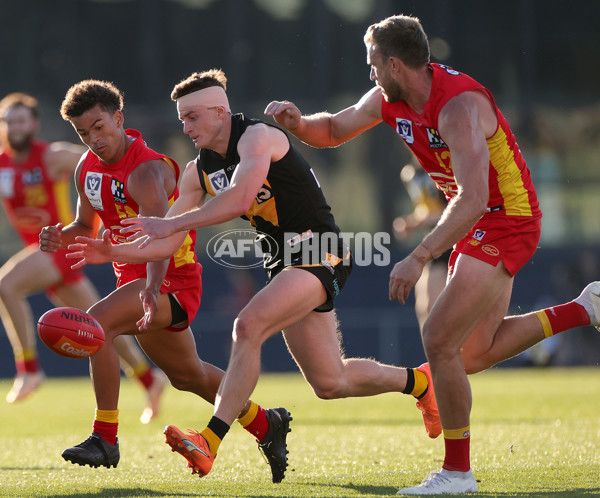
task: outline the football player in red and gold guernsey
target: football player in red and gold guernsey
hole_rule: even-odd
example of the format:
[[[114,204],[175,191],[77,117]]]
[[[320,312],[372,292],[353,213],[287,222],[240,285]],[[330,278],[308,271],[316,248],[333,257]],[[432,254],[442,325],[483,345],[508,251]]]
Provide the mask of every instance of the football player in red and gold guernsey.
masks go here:
[[[193,230],[170,259],[144,264],[113,263],[117,284],[116,290],[89,308],[88,312],[98,320],[106,335],[105,345],[91,358],[90,367],[97,406],[92,434],[87,440],[63,452],[63,458],[77,464],[116,466],[120,458],[117,434],[118,425],[119,363],[113,340],[122,335],[135,335],[146,353],[167,375],[174,387],[194,393],[213,404],[224,372],[199,358],[190,325],[200,305],[201,293],[201,268],[194,253],[196,234]],[[117,245],[125,241],[120,222],[140,215],[163,217],[179,195],[178,184],[180,169],[174,160],[149,148],[138,131],[124,128],[123,95],[112,83],[95,80],[85,80],[74,85],[68,90],[61,108],[63,118],[69,121],[89,151],[81,158],[75,173],[75,183],[79,195],[76,218],[70,225],[45,227],[40,235],[40,247],[47,252],[53,252],[65,247],[79,235],[96,237],[94,218],[99,215],[106,229],[104,235]],[[257,440],[271,467],[273,482],[280,482],[283,478],[287,463],[286,439],[291,417],[284,408],[266,410],[253,402],[247,401],[237,419]]]
[[[404,304],[427,262],[453,247],[447,285],[436,301],[423,327],[422,337],[429,364],[445,441],[445,459],[441,471],[431,473],[421,485],[400,490],[398,494],[433,494],[474,492],[478,487],[469,466],[471,392],[466,374],[481,371],[526,349],[547,337],[575,327],[600,324],[600,282],[590,283],[574,301],[525,315],[507,317],[514,275],[533,255],[540,237],[541,214],[529,171],[507,122],[488,90],[471,78],[447,66],[431,63],[428,40],[417,18],[398,14],[369,27],[364,38],[371,79],[376,85],[354,105],[335,114],[326,112],[304,117],[295,105],[287,101],[270,103],[264,111],[305,143],[318,147],[338,146],[383,121],[393,127],[446,196],[449,202],[438,224],[407,257],[395,265],[390,275],[389,298]],[[436,409],[434,397],[424,411]]]
[[[70,194],[70,182],[76,166],[82,154],[87,150],[84,146],[63,142],[49,143],[36,138],[40,125],[37,99],[24,93],[12,93],[0,100],[0,196],[9,222],[26,247],[15,254],[0,269],[0,315],[13,349],[17,373],[13,386],[5,398],[11,404],[30,395],[45,378],[38,362],[35,327],[32,311],[27,299],[29,295],[44,291],[55,306],[70,306],[86,310],[101,298],[83,272],[70,269],[71,262],[65,259],[65,250],[60,250],[51,255],[39,251],[39,232],[45,225],[66,224],[74,219]],[[142,414],[141,421],[147,423],[158,414],[161,394],[166,384],[165,376],[160,370],[152,368],[133,338],[124,337],[117,340],[117,348],[127,371],[133,373],[147,392],[147,404]]]

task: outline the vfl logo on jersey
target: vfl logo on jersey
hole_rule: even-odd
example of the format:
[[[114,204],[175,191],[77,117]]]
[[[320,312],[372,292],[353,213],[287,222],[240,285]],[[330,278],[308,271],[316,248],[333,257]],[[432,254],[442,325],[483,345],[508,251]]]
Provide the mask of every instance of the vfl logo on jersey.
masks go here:
[[[25,186],[30,186],[39,184],[43,182],[43,178],[42,171],[40,167],[36,167],[29,171],[24,171],[22,175],[22,181]]]
[[[433,149],[447,148],[447,144],[440,138],[438,130],[434,128],[427,127],[426,129],[430,148]]]
[[[396,127],[397,132],[406,143],[410,145],[414,143],[414,139],[412,127],[412,122],[409,120],[398,118],[396,118],[397,129]]]
[[[87,172],[85,179],[84,191],[90,203],[95,210],[103,211],[103,205],[101,195],[102,175],[98,173],[92,172]]]
[[[124,192],[125,184],[122,182],[113,178],[111,180],[111,191],[113,195],[115,202],[123,204],[127,204],[127,200]]]
[[[459,72],[455,70],[448,66],[440,64],[439,66],[445,70],[448,74],[452,75],[456,75],[460,74]]]
[[[473,235],[472,238],[479,241],[482,241],[484,237],[486,232],[481,230],[477,229]]]
[[[230,187],[229,181],[223,169],[219,170],[219,171],[209,174],[208,178],[216,194],[222,193]]]
[[[273,196],[271,189],[267,185],[263,185],[259,191],[256,196],[256,201],[259,205],[260,204],[272,198]]]

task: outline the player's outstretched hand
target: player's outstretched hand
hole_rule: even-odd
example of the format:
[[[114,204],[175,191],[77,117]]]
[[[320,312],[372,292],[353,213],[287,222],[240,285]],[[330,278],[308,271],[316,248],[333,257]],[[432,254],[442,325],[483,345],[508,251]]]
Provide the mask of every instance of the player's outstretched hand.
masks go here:
[[[50,253],[54,253],[62,247],[62,230],[64,226],[63,222],[52,226],[47,226],[42,229],[39,235],[39,245],[40,249],[44,252]]]
[[[127,241],[131,242],[139,239],[143,239],[137,247],[141,249],[150,243],[151,240],[156,239],[166,238],[173,234],[172,223],[168,220],[157,217],[137,217],[135,218],[122,219],[121,224],[125,227],[121,229],[121,234],[125,235],[132,234],[127,237]]]
[[[152,321],[154,317],[155,313],[157,309],[157,298],[156,293],[149,290],[150,289],[144,288],[139,294],[140,299],[142,303],[144,311],[144,316],[140,320],[136,322],[139,330],[142,331],[147,330],[149,325]]]
[[[76,243],[70,244],[68,248],[70,252],[65,255],[68,259],[80,259],[70,267],[74,270],[82,267],[87,264],[102,264],[111,261],[112,244],[110,240],[110,230],[106,229],[103,233],[101,239],[94,239],[78,235],[75,239]]]
[[[265,115],[273,117],[277,123],[287,130],[291,131],[298,127],[301,121],[301,113],[297,106],[293,103],[288,101],[273,101],[266,106],[264,113]]]

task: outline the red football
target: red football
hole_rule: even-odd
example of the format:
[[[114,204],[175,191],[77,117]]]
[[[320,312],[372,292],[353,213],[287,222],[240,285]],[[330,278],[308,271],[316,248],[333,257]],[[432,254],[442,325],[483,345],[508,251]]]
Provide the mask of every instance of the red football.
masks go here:
[[[40,338],[51,350],[60,355],[71,358],[87,358],[96,353],[104,345],[105,337],[103,329],[94,317],[79,309],[71,307],[58,307],[48,311],[41,316],[38,322],[37,328]]]

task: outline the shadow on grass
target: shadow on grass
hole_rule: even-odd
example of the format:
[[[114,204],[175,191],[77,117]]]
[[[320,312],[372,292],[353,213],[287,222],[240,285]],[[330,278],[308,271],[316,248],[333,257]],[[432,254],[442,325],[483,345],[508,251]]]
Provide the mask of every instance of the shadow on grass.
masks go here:
[[[167,496],[171,497],[175,496],[179,496],[183,497],[188,496],[203,496],[196,493],[174,492],[165,492],[141,488],[124,489],[118,488],[107,488],[100,491],[92,492],[77,492],[61,494],[52,494],[53,498],[59,498],[80,497],[84,498],[117,497],[160,497]]]
[[[463,496],[476,496],[480,498],[505,497],[531,497],[535,498],[550,497],[567,497],[596,496],[600,495],[600,487],[585,489],[577,488],[572,490],[558,491],[549,491],[505,492],[492,493],[479,491],[478,493],[468,494]],[[339,496],[343,497],[343,489],[353,490],[353,495],[376,496],[409,496],[407,495],[397,495],[399,487],[393,486],[384,486],[356,485],[349,484],[345,485],[330,485],[338,490],[337,494],[332,492],[331,496]],[[304,483],[308,486],[313,486],[322,489],[323,485],[314,483],[312,484]],[[323,498],[330,495],[326,493],[319,493]],[[342,491],[341,495],[338,492]]]
[[[64,470],[64,467],[50,467],[46,466],[40,467],[27,465],[29,466],[0,466],[0,471],[44,471],[60,470]]]

